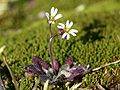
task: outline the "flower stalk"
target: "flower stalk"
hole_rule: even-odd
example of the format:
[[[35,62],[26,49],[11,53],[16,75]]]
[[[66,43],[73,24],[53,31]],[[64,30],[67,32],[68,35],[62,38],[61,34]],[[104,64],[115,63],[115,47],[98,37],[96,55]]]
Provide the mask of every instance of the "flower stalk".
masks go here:
[[[52,44],[53,40],[56,35],[55,36],[52,30],[52,24],[55,24],[56,21],[62,17],[62,14],[58,14],[58,9],[53,7],[52,6],[50,13],[46,12],[45,15],[46,15],[49,26],[50,33],[49,46],[49,51],[50,59],[53,60],[52,48]]]
[[[50,35],[50,39],[53,35],[52,28],[52,24],[49,24]]]
[[[53,58],[53,46],[52,48],[53,41],[56,36],[59,36],[57,34],[55,35],[51,35],[51,36],[49,40],[49,51],[50,59],[52,62]]]

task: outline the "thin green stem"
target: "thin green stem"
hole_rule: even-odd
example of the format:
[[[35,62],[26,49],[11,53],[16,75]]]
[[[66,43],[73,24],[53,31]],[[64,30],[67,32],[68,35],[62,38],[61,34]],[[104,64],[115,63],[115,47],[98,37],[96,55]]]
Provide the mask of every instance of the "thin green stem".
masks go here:
[[[53,51],[52,47],[53,41],[56,36],[59,36],[57,34],[53,36],[52,36],[49,41],[49,51],[51,62],[53,59],[53,52],[51,51]]]
[[[54,35],[52,29],[52,24],[49,24],[50,35],[49,44],[49,52],[51,62],[53,59],[53,53],[52,50],[53,52],[52,46],[54,38],[58,35]]]
[[[49,24],[50,35],[50,39],[53,35],[52,28],[52,24]]]
[[[17,81],[16,81],[14,76],[8,64],[7,65],[7,60],[5,59],[8,59],[4,56],[3,55],[3,60],[6,66],[7,67],[12,78],[12,81],[15,87],[15,90],[18,90],[18,86]]]

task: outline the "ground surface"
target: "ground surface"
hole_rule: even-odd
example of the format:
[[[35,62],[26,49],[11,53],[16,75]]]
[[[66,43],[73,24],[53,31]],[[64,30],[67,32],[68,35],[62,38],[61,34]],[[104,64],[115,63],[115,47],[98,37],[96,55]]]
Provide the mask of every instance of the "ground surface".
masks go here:
[[[63,12],[64,18],[58,21],[63,22],[64,22],[68,19],[73,21],[74,23],[74,28],[78,29],[79,32],[76,38],[72,37],[69,41],[59,39],[58,41],[56,38],[54,45],[54,56],[62,63],[64,63],[66,57],[70,55],[74,58],[74,61],[79,63],[83,65],[89,65],[94,68],[113,61],[120,59],[120,1],[118,0],[91,0],[93,1],[87,0],[36,0],[36,2],[33,1],[35,0],[31,0],[31,2],[19,2],[14,4],[9,7],[11,7],[5,15],[0,17],[0,46],[5,45],[7,46],[5,52],[7,56],[8,60],[8,64],[9,64],[17,79],[21,84],[22,88],[24,88],[24,90],[28,90],[30,88],[29,85],[29,81],[25,79],[24,73],[24,69],[27,65],[31,63],[31,60],[32,56],[39,56],[49,62],[50,61],[48,51],[48,47],[49,33],[48,26],[46,20],[46,18],[42,17],[40,13],[47,11],[49,11],[52,6],[57,7],[62,14]],[[96,83],[100,83],[102,85],[107,88],[117,83],[120,83],[120,64],[115,64],[117,65],[112,65],[105,68],[99,71],[85,76],[83,80],[83,87],[91,87],[95,85]],[[78,10],[77,6],[81,6],[79,5],[84,5],[85,9],[82,11]],[[2,63],[2,58],[1,61]]]

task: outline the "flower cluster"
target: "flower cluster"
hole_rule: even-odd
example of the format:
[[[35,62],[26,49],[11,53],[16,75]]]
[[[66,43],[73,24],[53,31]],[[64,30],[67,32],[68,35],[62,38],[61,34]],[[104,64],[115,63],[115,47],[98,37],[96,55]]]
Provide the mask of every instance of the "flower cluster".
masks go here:
[[[70,28],[73,26],[73,22],[71,20],[71,23],[68,19],[66,22],[66,24],[60,23],[57,25],[59,32],[59,33],[62,37],[63,38],[69,40],[70,36],[70,34],[74,36],[76,36],[76,35],[78,32],[78,30]],[[58,9],[53,7],[51,9],[50,15],[47,11],[46,14],[46,16],[48,20],[48,22],[51,26],[51,24],[55,24],[55,21],[62,17],[64,15],[60,14],[56,14],[58,13]]]
[[[81,81],[83,76],[87,73],[90,72],[90,69],[83,67],[84,66],[74,64],[72,58],[70,57],[67,58],[64,65],[62,65],[56,60],[54,60],[50,63],[52,64],[49,64],[42,60],[42,58],[37,57],[33,57],[32,60],[33,64],[28,66],[27,68],[26,66],[26,71],[25,71],[27,76],[33,76],[38,75],[43,83],[47,81],[48,79],[50,84],[58,85],[65,84],[67,82],[77,82],[75,81],[79,82]]]

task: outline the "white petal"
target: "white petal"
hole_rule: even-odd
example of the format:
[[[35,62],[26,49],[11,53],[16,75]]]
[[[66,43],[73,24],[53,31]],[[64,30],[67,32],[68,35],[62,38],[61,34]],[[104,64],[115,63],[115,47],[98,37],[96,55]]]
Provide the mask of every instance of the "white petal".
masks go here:
[[[74,29],[69,30],[72,31],[76,33],[78,33],[78,30]]]
[[[51,14],[52,17],[55,17],[56,13],[57,15],[58,9],[56,7],[53,12]]]
[[[62,23],[59,23],[60,26],[64,27],[66,26]]]
[[[74,36],[76,36],[76,33],[78,33],[78,30],[74,29],[71,29],[68,33]]]
[[[62,36],[62,38],[65,38],[67,35],[66,31]]]
[[[62,36],[62,38],[67,39],[67,41],[70,37],[70,35],[69,34],[65,32]]]
[[[49,13],[47,11],[45,14],[48,20],[49,20]]]
[[[65,28],[59,25],[58,26],[57,25],[58,29],[63,29]]]
[[[51,24],[55,24],[55,22],[51,20],[49,20],[48,23]]]
[[[54,18],[54,20],[56,20],[62,17],[62,14],[57,14]]]
[[[59,23],[59,25],[57,27],[61,29],[64,29],[65,27],[66,26],[62,23]]]
[[[72,21],[70,22],[66,22],[66,28],[70,29],[72,27],[73,23]]]
[[[71,35],[67,34],[67,40],[69,40],[70,36]]]
[[[67,28],[71,28],[73,26],[73,22],[72,21],[69,23],[69,27]]]
[[[53,14],[55,10],[54,11],[54,7],[51,8],[51,14],[50,12],[51,16]]]
[[[54,10],[53,17],[57,14],[58,10],[57,8]]]
[[[66,23],[66,27],[70,26],[69,25],[69,20],[67,20]]]
[[[50,24],[52,24],[52,21],[50,20],[47,22]]]

